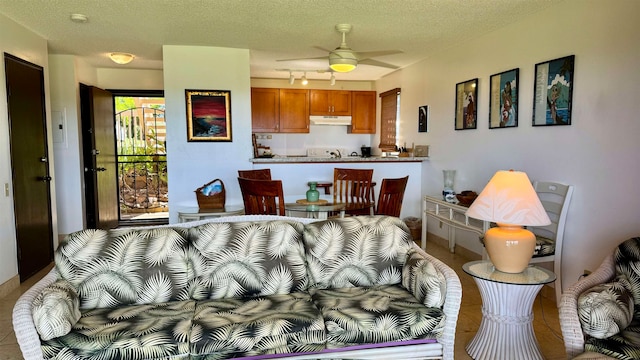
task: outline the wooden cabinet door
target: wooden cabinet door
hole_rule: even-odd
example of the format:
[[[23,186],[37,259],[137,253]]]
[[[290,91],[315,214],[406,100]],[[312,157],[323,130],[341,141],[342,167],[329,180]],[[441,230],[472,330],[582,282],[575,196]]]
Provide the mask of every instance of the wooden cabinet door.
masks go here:
[[[330,91],[330,95],[331,115],[340,116],[347,116],[352,114],[352,91]]]
[[[252,132],[256,133],[265,132],[279,132],[280,116],[280,91],[276,88],[252,88],[251,91],[252,128]]]
[[[376,133],[376,91],[352,91],[352,125],[348,127],[348,133],[361,134],[372,134]]]
[[[279,132],[284,133],[309,133],[309,91],[305,89],[280,89],[280,125]]]
[[[309,90],[309,109],[310,115],[328,116],[336,116],[351,115],[351,91],[341,90]]]

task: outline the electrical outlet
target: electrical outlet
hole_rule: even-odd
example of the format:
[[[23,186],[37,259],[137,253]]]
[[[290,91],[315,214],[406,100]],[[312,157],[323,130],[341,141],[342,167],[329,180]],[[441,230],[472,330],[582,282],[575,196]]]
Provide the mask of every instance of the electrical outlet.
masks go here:
[[[268,139],[272,139],[272,135],[268,134],[270,135],[266,135],[267,140]]]

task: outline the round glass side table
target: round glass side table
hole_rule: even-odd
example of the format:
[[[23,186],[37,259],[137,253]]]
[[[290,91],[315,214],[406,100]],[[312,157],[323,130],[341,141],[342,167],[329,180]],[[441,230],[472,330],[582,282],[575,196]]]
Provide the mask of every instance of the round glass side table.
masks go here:
[[[474,359],[509,359],[513,360],[524,359],[543,359],[533,328],[533,304],[537,294],[543,285],[555,281],[556,277],[554,273],[545,269],[535,266],[530,266],[520,273],[506,273],[496,270],[490,261],[481,260],[467,263],[463,265],[463,271],[473,277],[479,289],[482,299],[482,320],[478,331],[472,340],[466,346],[467,353]]]

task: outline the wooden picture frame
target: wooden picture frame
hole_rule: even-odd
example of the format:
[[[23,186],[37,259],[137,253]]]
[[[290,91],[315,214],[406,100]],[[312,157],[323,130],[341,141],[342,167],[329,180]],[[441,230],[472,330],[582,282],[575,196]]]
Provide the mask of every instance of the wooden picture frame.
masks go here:
[[[574,71],[575,55],[571,55],[564,57],[539,63],[535,65],[534,103],[532,125],[537,126],[564,125],[571,125],[572,109],[572,99],[574,76]]]
[[[230,106],[230,91],[224,90],[185,90],[187,118],[187,141],[192,142],[228,142],[232,141],[232,128]]]
[[[478,78],[473,79],[462,82],[456,84],[455,120],[455,130],[477,129],[477,102],[478,82]]]
[[[518,126],[518,120],[519,68],[514,69],[495,74],[490,77],[490,97],[489,120],[489,129],[516,127]]]
[[[418,132],[428,132],[428,121],[429,109],[428,105],[423,105],[418,108]]]

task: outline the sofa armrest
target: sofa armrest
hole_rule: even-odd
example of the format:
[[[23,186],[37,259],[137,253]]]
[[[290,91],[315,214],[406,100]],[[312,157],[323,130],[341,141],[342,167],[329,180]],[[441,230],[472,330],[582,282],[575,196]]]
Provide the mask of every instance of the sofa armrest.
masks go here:
[[[610,253],[596,270],[569,287],[562,295],[559,309],[559,319],[568,359],[572,358],[584,352],[585,338],[580,322],[578,312],[578,297],[585,291],[596,285],[606,283],[612,280],[615,276],[615,265],[614,254]]]
[[[446,290],[444,302],[442,309],[445,315],[445,326],[441,336],[437,340],[443,347],[443,359],[454,359],[454,348],[456,327],[460,309],[462,296],[462,288],[459,277],[455,271],[438,259],[430,255],[420,248],[417,244],[413,244],[413,248],[426,259],[439,271],[443,274],[446,282]]]
[[[31,307],[33,302],[40,292],[57,280],[57,274],[55,268],[23,294],[17,301],[13,310],[13,329],[22,353],[25,360],[43,360],[43,355],[41,349],[41,345],[40,338],[38,334],[33,320]]]

